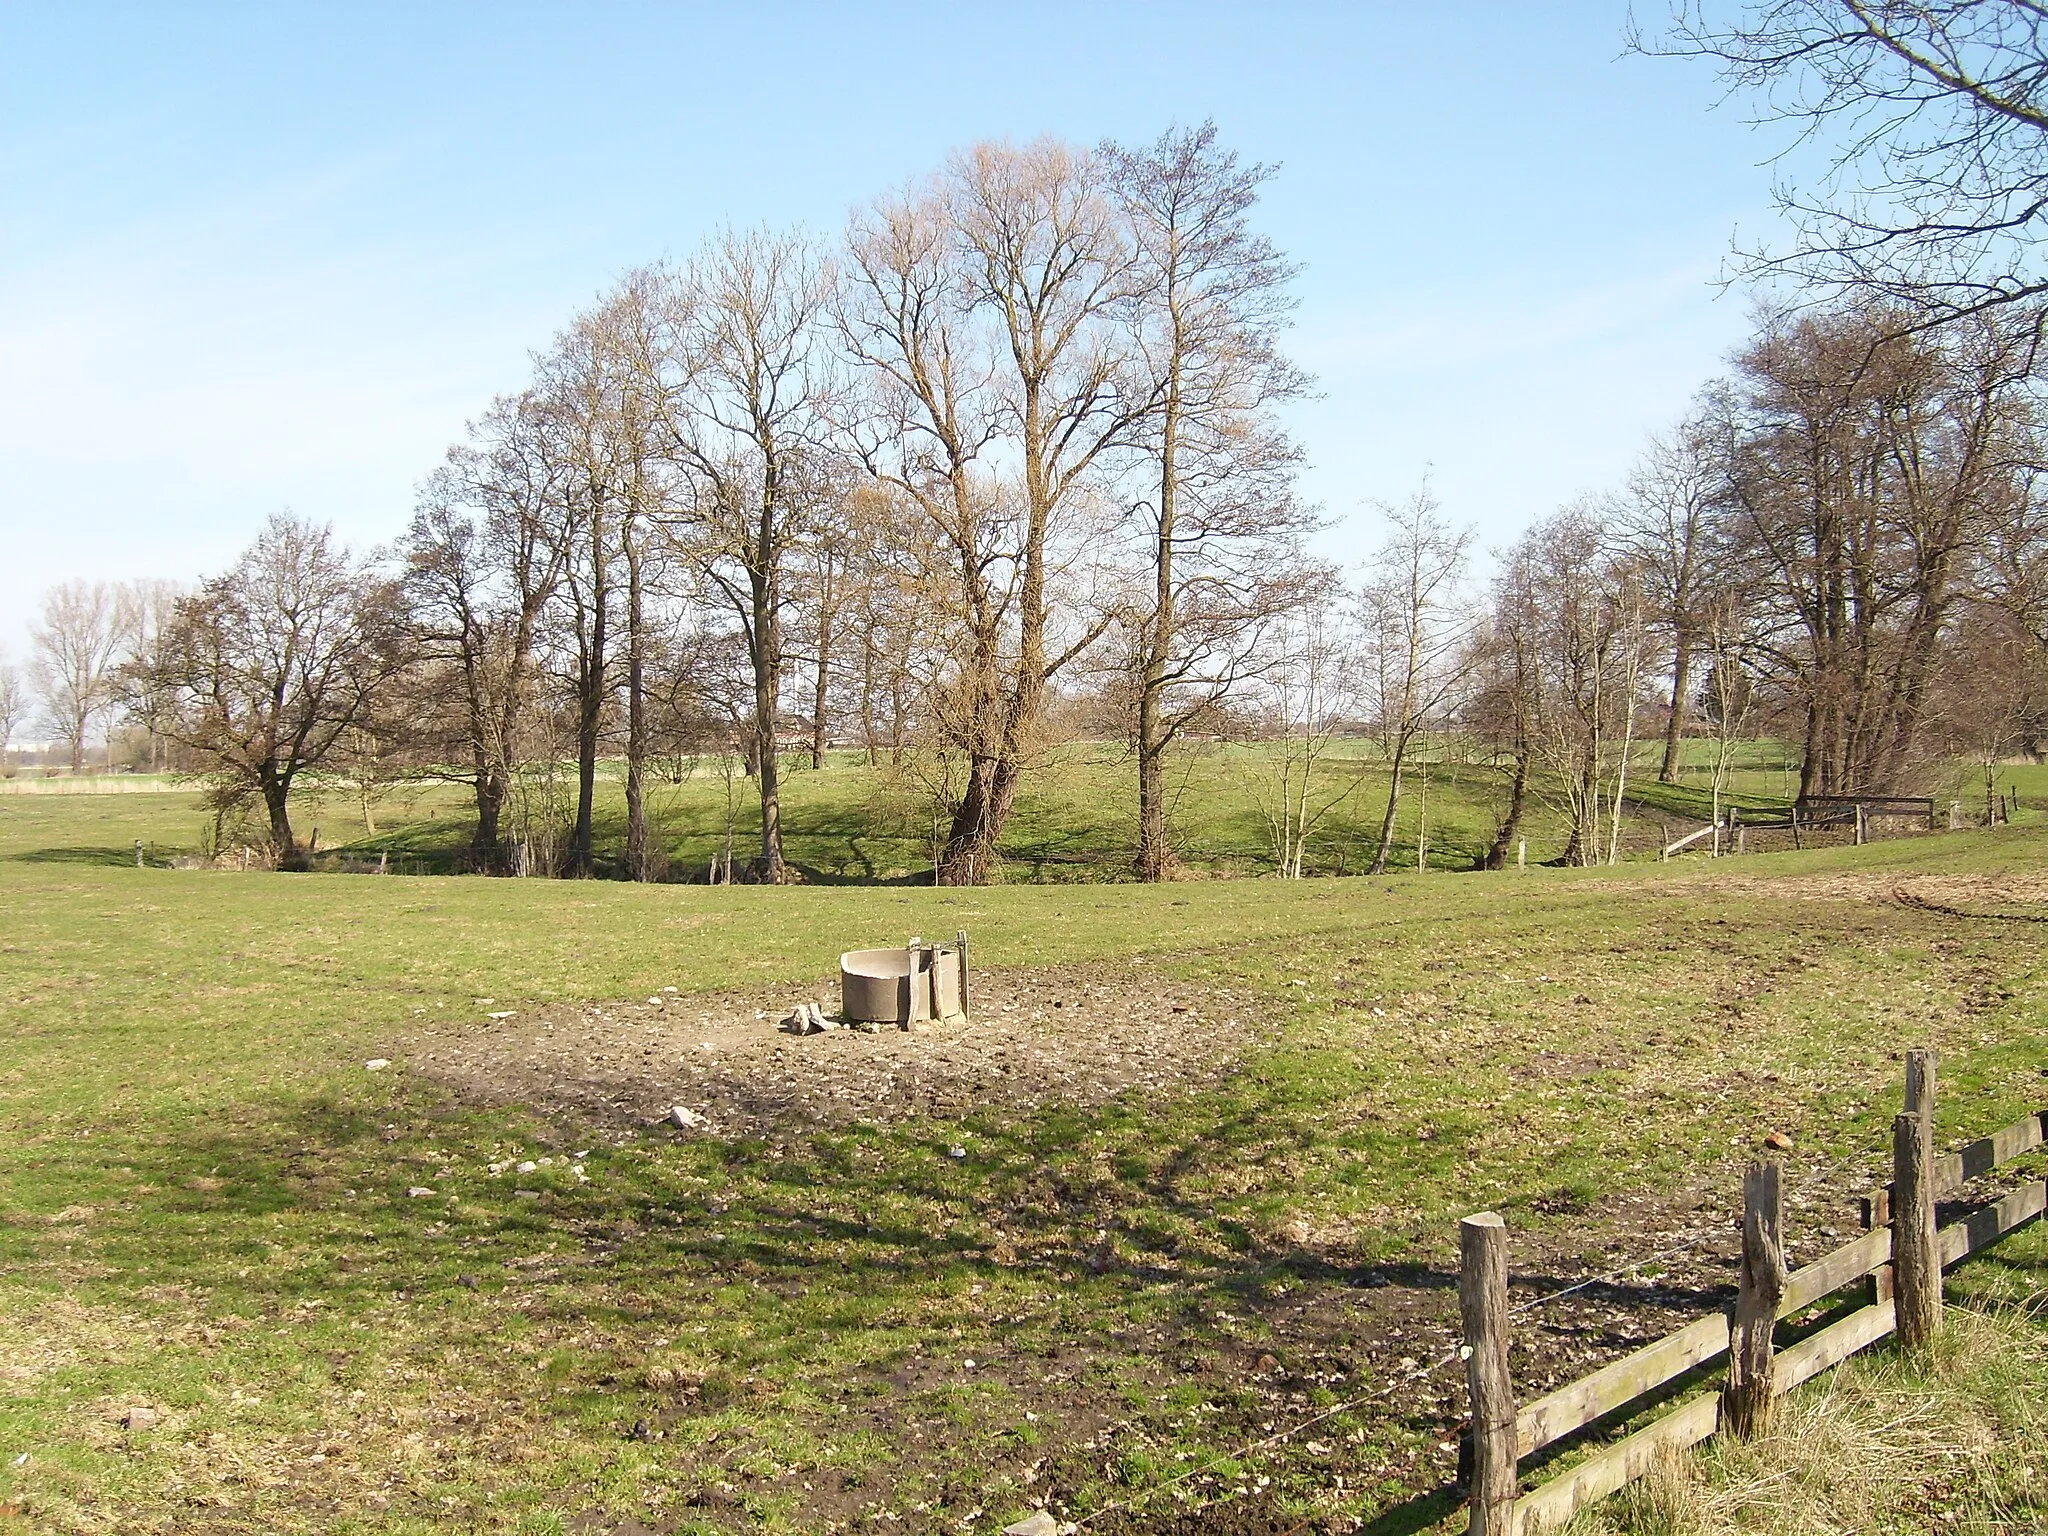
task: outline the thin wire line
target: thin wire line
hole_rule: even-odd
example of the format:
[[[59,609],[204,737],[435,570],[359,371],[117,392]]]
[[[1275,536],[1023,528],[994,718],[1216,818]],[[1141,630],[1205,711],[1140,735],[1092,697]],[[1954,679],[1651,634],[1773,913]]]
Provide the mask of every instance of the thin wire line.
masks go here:
[[[1214,1468],[1286,1440],[1326,1420],[1364,1406],[1463,1357],[1467,1347],[1461,1344],[1445,1355],[1388,1382],[1376,1390],[1327,1409],[1289,1427],[1228,1451],[1161,1483],[1094,1510],[1073,1523],[1077,1530],[1108,1514],[1129,1509]],[[1510,1316],[1523,1316],[1573,1294],[1632,1274],[1651,1264],[1700,1247],[1715,1234],[1703,1231],[1685,1242],[1510,1308]]]
[[[1385,1383],[1374,1391],[1331,1407],[1301,1422],[1219,1455],[1170,1479],[1118,1501],[1098,1508],[1075,1522],[1077,1528],[1084,1527],[1105,1515],[1130,1508],[1225,1463],[1278,1443],[1319,1423],[1370,1403],[1461,1358],[1463,1345],[1439,1358]]]

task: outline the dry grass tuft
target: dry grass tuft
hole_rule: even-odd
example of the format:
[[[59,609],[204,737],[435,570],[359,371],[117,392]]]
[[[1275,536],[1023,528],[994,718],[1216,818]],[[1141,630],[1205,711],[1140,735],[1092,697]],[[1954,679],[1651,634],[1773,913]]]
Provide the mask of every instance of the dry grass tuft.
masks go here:
[[[1940,1531],[1996,1536],[2048,1528],[2048,1405],[2038,1389],[2048,1369],[2048,1341],[2035,1307],[1984,1313],[1952,1307],[1931,1357],[1917,1360],[1892,1351],[1853,1360],[1791,1397],[1770,1434],[1746,1444],[1717,1444],[1698,1457],[1677,1457],[1570,1527],[1575,1536],[1714,1536],[1735,1532],[1796,1536],[1859,1536],[1863,1533]]]

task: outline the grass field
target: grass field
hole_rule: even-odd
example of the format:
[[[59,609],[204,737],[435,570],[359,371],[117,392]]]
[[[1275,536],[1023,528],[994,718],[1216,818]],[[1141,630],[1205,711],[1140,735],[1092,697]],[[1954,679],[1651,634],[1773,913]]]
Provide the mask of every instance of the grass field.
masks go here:
[[[1289,1425],[1401,1378],[1449,1335],[1455,1216],[1488,1205],[1509,1215],[1516,1273],[1562,1283],[1683,1232],[1723,1232],[1737,1169],[1767,1129],[1791,1135],[1795,1252],[1849,1223],[1850,1196],[1880,1165],[1905,1045],[1943,1052],[1942,1140],[1981,1133],[2041,1103],[2048,990],[2038,923],[2048,830],[2032,812],[2011,828],[1681,868],[939,891],[907,884],[777,889],[219,873],[124,865],[134,840],[168,852],[197,841],[197,802],[167,795],[8,797],[0,820],[0,1529],[68,1531],[988,1531],[1042,1504],[1097,1531],[1425,1530],[1443,1518],[1457,1379],[1447,1373],[1292,1436]],[[839,948],[967,927],[996,986],[1058,964],[1174,989],[1227,989],[1261,1025],[1225,1075],[1093,1103],[989,1101],[953,1118],[880,1115],[726,1141],[463,1097],[412,1064],[407,1042],[487,1015],[600,1005],[625,1018],[650,997],[764,1011],[828,973]],[[1628,1333],[1591,1315],[1527,1330],[1531,1379]],[[2003,1316],[2048,1289],[2048,1250],[2032,1235],[1999,1249]],[[1711,1265],[1680,1279],[1703,1299],[1727,1272]],[[1653,1333],[1677,1280],[1643,1303]],[[2039,1442],[2016,1465],[2041,1487]]]
[[[914,883],[929,877],[936,833],[928,798],[908,770],[866,765],[856,753],[834,753],[823,772],[793,758],[783,782],[786,853],[808,883]],[[1002,843],[1006,882],[1041,883],[1129,879],[1136,849],[1135,768],[1127,752],[1100,745],[1068,748],[1030,774]],[[299,836],[316,833],[331,862],[384,858],[409,873],[447,872],[459,866],[474,820],[460,786],[415,782],[384,787],[367,808],[345,789],[304,789],[293,801]],[[1270,749],[1207,744],[1182,755],[1171,778],[1175,834],[1183,864],[1195,876],[1262,876],[1277,865],[1261,798],[1270,798],[1275,765]],[[1406,778],[1391,864],[1412,871],[1420,842],[1430,869],[1466,870],[1491,846],[1507,790],[1500,769],[1460,758],[1438,743],[1423,753]],[[653,781],[649,808],[670,880],[698,880],[725,843],[729,796],[740,858],[758,842],[758,809],[750,782],[700,762],[682,782]],[[1315,801],[1331,805],[1310,839],[1306,868],[1316,874],[1356,874],[1371,865],[1389,776],[1368,742],[1345,742],[1318,772]],[[1711,816],[1711,774],[1703,743],[1689,743],[1677,785],[1655,781],[1656,750],[1645,749],[1632,771],[1622,844],[1624,856],[1644,857]],[[1796,788],[1795,762],[1781,742],[1742,743],[1724,792],[1724,806],[1781,807]],[[155,788],[178,796],[185,787],[163,777],[117,776],[78,781],[18,777],[0,785],[17,809],[60,791],[98,788],[130,794]],[[198,848],[208,833],[205,815],[138,810],[134,826],[158,859]],[[1558,858],[1569,832],[1559,798],[1539,776],[1523,826],[1533,863]],[[615,763],[599,779],[596,846],[604,859],[624,844],[623,792]],[[1939,800],[1957,796],[1973,817],[1984,804],[1981,771],[1958,766],[1934,790]],[[2032,804],[2048,796],[2048,766],[2007,765],[1995,773],[1999,789],[2017,787]],[[132,859],[131,843],[110,840],[98,845],[109,859]]]

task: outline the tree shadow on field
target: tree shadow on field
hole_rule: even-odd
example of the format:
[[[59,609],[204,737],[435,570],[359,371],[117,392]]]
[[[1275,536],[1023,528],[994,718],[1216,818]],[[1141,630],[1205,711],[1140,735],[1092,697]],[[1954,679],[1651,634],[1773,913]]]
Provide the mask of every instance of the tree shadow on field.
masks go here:
[[[438,1339],[437,1319],[510,1304],[534,1321],[610,1319],[574,1351],[565,1386],[637,1399],[610,1375],[656,1338],[687,1337],[710,1297],[739,1297],[765,1346],[723,1345],[709,1359],[716,1381],[760,1378],[834,1401],[847,1426],[901,1444],[910,1418],[960,1386],[946,1340],[962,1296],[984,1291],[1032,1299],[975,1318],[976,1377],[1061,1428],[1037,1488],[1078,1508],[1128,1494],[1119,1460],[1091,1438],[1105,1418],[1129,1415],[1132,1392],[1154,1402],[1162,1430],[1175,1392],[1215,1403],[1204,1429],[1212,1444],[1253,1443],[1310,1412],[1308,1393],[1357,1394],[1363,1442],[1312,1454],[1290,1440],[1258,1453],[1264,1470],[1304,1480],[1332,1473],[1426,1490],[1375,1513],[1365,1529],[1391,1536],[1425,1530],[1456,1505],[1426,1460],[1384,1464],[1388,1440],[1423,1445],[1456,1435],[1461,1402],[1378,1389],[1404,1355],[1432,1359],[1456,1341],[1455,1269],[1439,1263],[1348,1258],[1275,1237],[1253,1218],[1218,1209],[1200,1173],[1241,1162],[1271,1139],[1278,1110],[1263,1090],[1221,1090],[1179,1124],[1163,1124],[1144,1101],[838,1128],[791,1124],[777,1140],[713,1141],[650,1126],[611,1153],[599,1128],[546,1121],[522,1108],[459,1109],[401,1078],[395,1101],[359,1103],[302,1092],[94,1143],[92,1152],[156,1187],[133,1215],[101,1218],[102,1254],[133,1287],[218,1286],[221,1305],[281,1314],[317,1297],[344,1315],[402,1308]],[[561,1165],[528,1178],[484,1173],[507,1147],[593,1147],[590,1184],[572,1184]],[[295,1216],[295,1264],[265,1264],[278,1215]],[[1142,1146],[1144,1133],[1168,1143],[1159,1157],[1104,1163],[1097,1148]],[[849,1346],[878,1325],[902,1331],[903,1340],[881,1356]],[[1605,1310],[1644,1299],[1615,1284],[1586,1296]],[[997,1455],[1001,1430],[975,1426],[961,1442]],[[658,1410],[676,1420],[712,1410],[710,1396]],[[1520,1273],[1532,1294],[1563,1288],[1563,1277]],[[924,1453],[903,1448],[905,1478]]]
[[[133,843],[125,847],[55,847],[27,850],[0,855],[5,861],[33,864],[56,864],[133,866],[135,859]]]

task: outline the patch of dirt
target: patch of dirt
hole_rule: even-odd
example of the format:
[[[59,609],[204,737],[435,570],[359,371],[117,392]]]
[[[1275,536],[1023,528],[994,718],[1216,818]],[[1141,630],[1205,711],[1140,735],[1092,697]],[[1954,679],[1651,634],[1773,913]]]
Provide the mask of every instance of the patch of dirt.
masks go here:
[[[398,1043],[411,1069],[473,1102],[527,1104],[548,1114],[612,1124],[648,1124],[680,1105],[706,1118],[708,1135],[761,1136],[826,1125],[932,1117],[951,1120],[987,1108],[1101,1104],[1129,1090],[1181,1091],[1217,1080],[1260,1032],[1260,1017],[1271,1007],[1249,993],[1206,989],[1131,966],[978,969],[973,976],[973,1018],[865,1034],[842,1028],[803,1037],[784,1032],[779,1023],[800,1000],[837,1010],[836,980],[772,995],[718,996],[665,994],[617,1003],[555,1006],[421,1033]]]
[[[1993,907],[2037,907],[2048,914],[2048,875],[2025,874],[1901,876],[1893,871],[1845,872],[1776,878],[1749,874],[1710,874],[1687,882],[1685,888],[1798,900],[1840,900],[1900,903],[1925,907],[1953,915],[1999,916],[2008,914],[1966,910]]]

